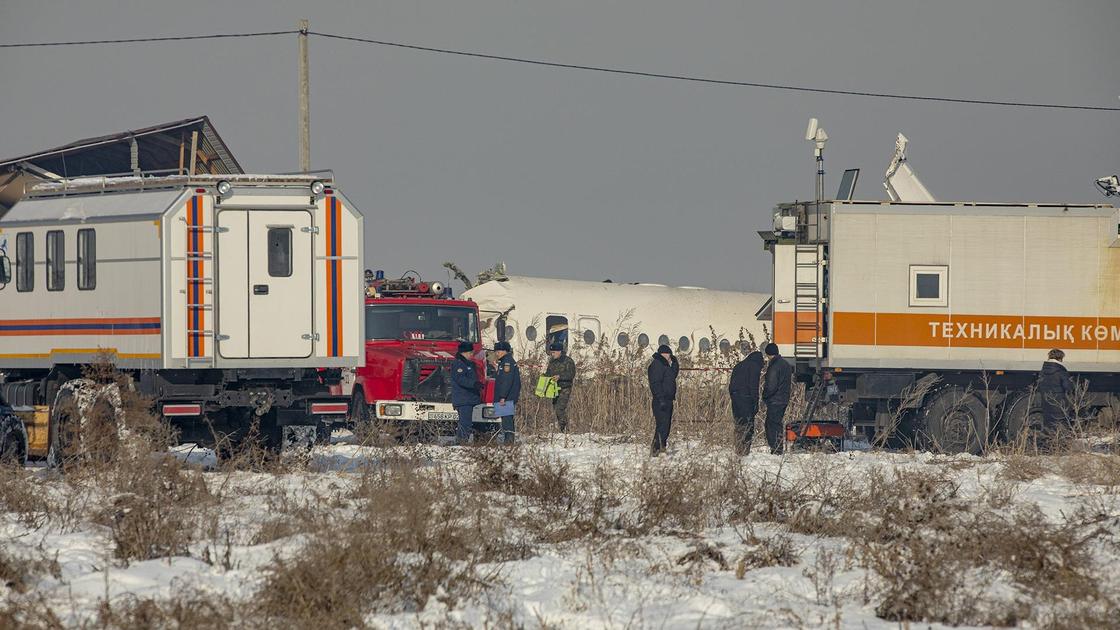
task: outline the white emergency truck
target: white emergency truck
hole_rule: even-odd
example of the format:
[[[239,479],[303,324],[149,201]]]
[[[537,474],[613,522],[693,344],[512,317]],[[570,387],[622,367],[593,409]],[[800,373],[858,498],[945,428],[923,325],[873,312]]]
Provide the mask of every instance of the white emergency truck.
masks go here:
[[[362,258],[362,217],[326,172],[308,175],[224,175],[104,177],[43,184],[30,191],[0,219],[0,393],[13,408],[34,410],[29,424],[29,453],[63,455],[67,402],[88,386],[82,369],[106,359],[129,376],[139,392],[155,400],[156,410],[180,428],[182,441],[207,443],[218,436],[240,436],[256,418],[269,446],[346,416],[348,404],[328,393],[344,369],[362,365],[364,342]]]
[[[781,204],[774,214],[774,231],[762,234],[773,257],[773,327],[776,342],[804,382],[817,385],[816,394],[829,389],[850,407],[850,422],[872,438],[890,431],[922,448],[977,452],[998,437],[1014,438],[1031,420],[1030,389],[1051,347],[1065,350],[1068,369],[1085,384],[1081,414],[1114,404],[1120,388],[1120,211],[1110,205],[846,200]]]

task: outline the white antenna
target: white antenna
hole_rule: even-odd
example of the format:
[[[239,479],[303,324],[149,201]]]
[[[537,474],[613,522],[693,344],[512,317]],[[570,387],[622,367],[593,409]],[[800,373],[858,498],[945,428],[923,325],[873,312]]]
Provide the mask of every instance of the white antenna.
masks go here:
[[[824,184],[823,151],[825,144],[828,140],[828,136],[824,129],[820,127],[818,118],[810,118],[806,132],[805,140],[815,143],[815,156],[817,164],[816,199],[818,203],[822,201],[824,196]]]
[[[892,201],[915,202],[935,202],[936,200],[920,180],[912,168],[908,164],[905,152],[908,146],[908,138],[900,132],[896,139],[896,147],[890,163],[885,173],[883,185],[888,195]]]

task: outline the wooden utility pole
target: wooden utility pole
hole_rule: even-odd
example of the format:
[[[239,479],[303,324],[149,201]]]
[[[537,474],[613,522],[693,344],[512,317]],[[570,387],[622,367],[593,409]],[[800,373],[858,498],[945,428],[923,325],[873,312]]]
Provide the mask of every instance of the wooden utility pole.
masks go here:
[[[299,152],[300,170],[305,173],[310,172],[310,131],[309,108],[309,81],[308,58],[308,40],[309,22],[306,18],[298,21],[299,37],[299,111],[300,141]]]

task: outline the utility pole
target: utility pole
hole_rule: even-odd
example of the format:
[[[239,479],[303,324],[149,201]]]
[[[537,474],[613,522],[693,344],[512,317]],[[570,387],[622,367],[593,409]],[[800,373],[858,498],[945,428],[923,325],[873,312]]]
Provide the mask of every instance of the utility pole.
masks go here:
[[[308,41],[309,22],[306,18],[298,21],[299,57],[299,134],[299,154],[300,170],[305,173],[310,172],[310,132],[309,99]]]

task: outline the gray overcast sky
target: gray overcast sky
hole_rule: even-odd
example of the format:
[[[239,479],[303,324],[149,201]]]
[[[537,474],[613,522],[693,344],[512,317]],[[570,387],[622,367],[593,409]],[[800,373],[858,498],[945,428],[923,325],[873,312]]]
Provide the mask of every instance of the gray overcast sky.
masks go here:
[[[813,195],[812,152],[802,138],[808,116],[818,116],[831,137],[825,153],[831,195],[844,168],[863,168],[857,197],[882,198],[880,182],[899,130],[912,139],[911,163],[934,194],[942,199],[1100,202],[1091,180],[1120,170],[1120,113],[1028,110],[789,93],[552,69],[311,38],[313,166],[334,168],[342,189],[366,213],[366,265],[396,273],[411,267],[438,278],[442,260],[453,259],[471,274],[501,258],[517,274],[601,280],[661,282],[747,290],[768,289],[768,262],[755,231],[766,228],[773,204]],[[0,0],[0,42],[17,42],[288,29],[307,16],[314,30],[498,54],[739,80],[945,96],[1120,106],[1120,19],[1115,0],[909,0],[730,2],[495,0],[335,2],[194,0],[190,2]],[[77,139],[207,113],[248,171],[289,171],[298,168],[296,37],[0,51],[0,157],[9,157]]]

